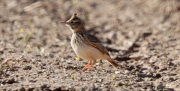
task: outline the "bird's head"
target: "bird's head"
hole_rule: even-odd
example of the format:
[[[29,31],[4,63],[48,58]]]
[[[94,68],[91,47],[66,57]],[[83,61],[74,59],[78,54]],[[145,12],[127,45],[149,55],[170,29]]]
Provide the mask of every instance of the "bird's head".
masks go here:
[[[65,21],[66,22],[62,22],[60,23],[65,24],[69,27],[70,27],[73,32],[83,31],[82,30],[83,27],[84,29],[84,25],[82,20],[78,17],[77,18],[77,13],[74,13],[69,20]]]

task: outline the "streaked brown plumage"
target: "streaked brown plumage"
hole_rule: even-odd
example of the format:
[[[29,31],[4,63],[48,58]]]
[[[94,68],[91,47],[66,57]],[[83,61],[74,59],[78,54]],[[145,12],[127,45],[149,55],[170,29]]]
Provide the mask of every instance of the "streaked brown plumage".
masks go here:
[[[83,21],[78,17],[77,16],[76,12],[75,14],[73,14],[71,18],[65,22],[61,22],[62,24],[66,24],[71,30],[73,34],[72,35],[71,41],[71,45],[73,49],[77,56],[79,56],[81,58],[89,61],[87,65],[82,69],[82,71],[86,71],[92,66],[95,64],[97,59],[104,59],[111,63],[113,66],[117,68],[118,66],[118,64],[113,61],[107,51],[98,39],[91,35],[86,32],[85,30]]]

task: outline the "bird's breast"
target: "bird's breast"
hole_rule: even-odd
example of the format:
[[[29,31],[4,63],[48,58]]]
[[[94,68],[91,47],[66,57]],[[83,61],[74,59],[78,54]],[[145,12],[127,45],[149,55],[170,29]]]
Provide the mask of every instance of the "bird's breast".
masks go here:
[[[85,39],[81,38],[76,35],[73,35],[71,41],[71,45],[73,49],[77,56],[78,56],[83,59],[87,60],[91,60],[102,59],[103,58],[103,54],[97,49],[90,45],[86,44],[87,43],[83,41],[87,41]]]

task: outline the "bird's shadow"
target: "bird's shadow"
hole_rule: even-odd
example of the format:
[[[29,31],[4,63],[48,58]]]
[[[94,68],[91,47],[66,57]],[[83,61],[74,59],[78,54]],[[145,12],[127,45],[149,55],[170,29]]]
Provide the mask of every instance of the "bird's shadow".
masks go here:
[[[152,36],[152,32],[149,32],[145,31],[147,32],[142,32],[138,33],[138,34],[132,45],[126,50],[120,50],[108,47],[106,47],[107,50],[111,52],[117,52],[121,51],[123,54],[116,57],[113,59],[120,61],[126,61],[132,59],[129,57],[131,53],[139,51],[134,49],[137,49],[141,46],[136,42],[139,42],[141,38],[143,41],[145,38],[150,36],[151,34]],[[89,33],[93,33],[94,34],[98,32],[92,31],[98,27],[92,27],[94,28],[90,28],[88,31]]]
[[[145,32],[143,33],[140,34],[139,32],[139,34],[131,46],[126,50],[119,50],[108,47],[106,47],[107,50],[111,52],[117,52],[122,51],[123,53],[123,54],[116,57],[113,59],[120,61],[126,61],[132,59],[131,57],[130,59],[130,54],[134,52],[135,52],[139,51],[134,49],[138,49],[140,46],[140,45],[136,43],[141,39],[144,39],[152,34],[151,32],[147,32],[149,33]]]

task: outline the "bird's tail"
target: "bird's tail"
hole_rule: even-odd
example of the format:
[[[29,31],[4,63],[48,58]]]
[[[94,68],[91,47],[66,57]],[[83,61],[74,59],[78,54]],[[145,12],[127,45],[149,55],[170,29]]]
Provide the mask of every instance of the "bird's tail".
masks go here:
[[[119,65],[115,62],[109,57],[107,60],[109,63],[110,61],[110,64],[117,68],[118,68]]]

